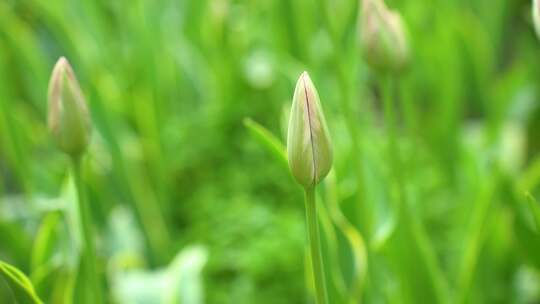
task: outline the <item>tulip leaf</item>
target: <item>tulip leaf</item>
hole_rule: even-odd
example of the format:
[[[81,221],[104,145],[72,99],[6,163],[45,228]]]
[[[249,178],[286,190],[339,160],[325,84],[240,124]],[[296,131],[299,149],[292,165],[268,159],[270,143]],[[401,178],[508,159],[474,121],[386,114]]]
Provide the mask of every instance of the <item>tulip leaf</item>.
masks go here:
[[[531,194],[527,193],[526,194],[526,199],[534,220],[536,231],[538,233],[540,233],[540,206],[536,200]]]
[[[244,118],[244,124],[254,137],[262,144],[280,161],[286,166],[287,164],[287,158],[284,144],[274,135],[270,131],[260,124],[256,122],[250,118]]]
[[[367,250],[365,242],[361,233],[349,221],[343,213],[339,204],[340,197],[338,192],[337,178],[334,170],[331,170],[325,183],[327,190],[328,213],[333,223],[346,240],[353,260],[351,265],[352,275],[347,285],[349,298],[349,302],[353,303],[355,298],[359,298],[366,279],[368,263]]]
[[[9,287],[12,292],[14,299],[16,303],[25,304],[39,304],[43,303],[36,294],[33,286],[29,279],[19,270],[13,266],[1,261],[0,262],[0,270],[1,278],[3,278]]]

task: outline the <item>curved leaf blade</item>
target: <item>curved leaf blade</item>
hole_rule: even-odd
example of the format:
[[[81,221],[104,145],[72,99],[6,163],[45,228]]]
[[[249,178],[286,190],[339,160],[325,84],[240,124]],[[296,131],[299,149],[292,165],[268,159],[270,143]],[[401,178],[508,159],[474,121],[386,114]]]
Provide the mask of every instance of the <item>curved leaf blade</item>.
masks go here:
[[[32,284],[25,274],[13,266],[1,261],[0,262],[0,273],[2,277],[6,282],[13,294],[15,300],[20,304],[41,304],[43,303],[39,298],[36,293]]]

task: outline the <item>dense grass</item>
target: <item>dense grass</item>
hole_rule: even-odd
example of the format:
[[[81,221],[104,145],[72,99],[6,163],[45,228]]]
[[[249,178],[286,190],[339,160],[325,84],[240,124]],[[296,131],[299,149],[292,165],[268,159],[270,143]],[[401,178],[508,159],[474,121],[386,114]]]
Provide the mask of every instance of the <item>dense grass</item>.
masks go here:
[[[70,303],[69,292],[81,287],[68,284],[77,270],[77,241],[71,232],[74,194],[69,175],[69,159],[56,149],[46,130],[47,84],[54,62],[62,55],[71,61],[92,112],[94,133],[85,161],[85,183],[97,234],[101,279],[110,299],[125,299],[133,289],[151,298],[163,281],[176,281],[175,271],[185,274],[177,284],[185,302],[197,303],[203,289],[205,303],[305,303],[311,298],[310,275],[305,269],[305,228],[302,190],[292,181],[283,153],[288,113],[296,79],[306,69],[318,88],[335,151],[334,168],[318,191],[326,273],[331,303],[367,302],[374,303],[531,303],[540,302],[540,233],[533,216],[540,193],[540,44],[533,30],[529,0],[387,0],[388,5],[402,14],[408,26],[411,49],[410,67],[398,78],[387,81],[363,63],[358,44],[358,2],[351,0],[240,1],[218,0],[181,1],[5,0],[0,1],[0,259],[16,266],[29,276],[38,294],[46,303]],[[12,302],[5,280],[0,279],[0,303]],[[384,97],[395,96],[393,116],[384,115]]]

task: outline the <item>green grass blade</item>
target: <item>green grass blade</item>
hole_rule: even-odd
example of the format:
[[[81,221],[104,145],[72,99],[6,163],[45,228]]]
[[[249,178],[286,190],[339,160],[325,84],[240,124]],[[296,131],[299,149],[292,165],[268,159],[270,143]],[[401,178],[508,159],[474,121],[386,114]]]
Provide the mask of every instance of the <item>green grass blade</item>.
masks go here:
[[[25,274],[13,266],[1,261],[0,262],[0,273],[2,277],[6,282],[11,290],[14,298],[18,303],[23,304],[39,304],[43,303],[39,298],[36,293],[32,284]]]
[[[282,164],[287,165],[286,149],[282,142],[274,135],[270,131],[260,124],[256,122],[250,118],[245,118],[243,122],[245,127],[249,130],[254,137],[256,139],[270,152],[277,158]]]
[[[540,207],[537,201],[530,193],[526,193],[526,199],[531,213],[534,220],[536,231],[538,233],[540,233]]]

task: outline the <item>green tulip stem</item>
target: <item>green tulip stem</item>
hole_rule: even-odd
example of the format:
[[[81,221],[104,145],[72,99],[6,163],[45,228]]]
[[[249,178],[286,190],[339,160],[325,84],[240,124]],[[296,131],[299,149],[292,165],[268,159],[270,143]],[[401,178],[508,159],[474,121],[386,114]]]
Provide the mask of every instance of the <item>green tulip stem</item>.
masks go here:
[[[86,276],[89,291],[93,296],[93,303],[99,304],[103,303],[101,289],[99,283],[97,271],[97,263],[96,252],[93,238],[94,232],[89,207],[85,197],[84,186],[82,179],[82,157],[72,157],[73,166],[73,174],[77,195],[77,214],[79,222],[82,242],[81,255],[81,267],[85,270],[87,277]]]
[[[328,303],[327,296],[323,263],[321,251],[319,231],[317,217],[315,193],[315,187],[307,187],[305,190],[306,217],[308,233],[308,239],[310,247],[311,259],[315,289],[316,299],[316,304],[324,304]]]

